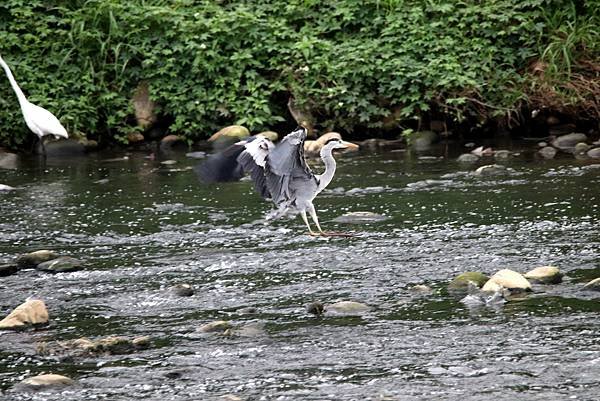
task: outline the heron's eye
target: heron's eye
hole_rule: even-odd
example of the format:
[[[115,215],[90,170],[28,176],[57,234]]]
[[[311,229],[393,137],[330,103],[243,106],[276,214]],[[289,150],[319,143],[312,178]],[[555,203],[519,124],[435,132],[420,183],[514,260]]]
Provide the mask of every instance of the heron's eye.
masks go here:
[[[328,144],[332,142],[336,142],[338,143],[340,142],[339,139],[335,138],[331,138],[333,139],[330,139],[325,143]]]

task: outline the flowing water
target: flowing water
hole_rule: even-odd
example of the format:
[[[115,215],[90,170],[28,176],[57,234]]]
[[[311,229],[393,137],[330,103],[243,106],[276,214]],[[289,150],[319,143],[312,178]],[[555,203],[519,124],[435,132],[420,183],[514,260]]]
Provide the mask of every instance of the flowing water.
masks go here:
[[[600,198],[600,167],[570,157],[547,162],[520,155],[508,163],[510,174],[478,178],[467,172],[475,169],[446,158],[424,157],[405,152],[365,153],[339,156],[338,171],[329,189],[315,200],[325,230],[354,232],[354,237],[309,237],[300,218],[265,225],[260,219],[271,207],[254,194],[249,181],[207,187],[199,184],[189,167],[198,162],[176,154],[177,164],[167,166],[134,153],[124,160],[104,161],[115,156],[99,155],[73,159],[23,160],[17,170],[0,170],[0,183],[16,187],[16,191],[0,192],[0,263],[13,260],[17,254],[47,248],[84,260],[84,270],[55,275],[31,269],[0,279],[0,312],[4,315],[31,296],[45,300],[51,318],[48,326],[17,332],[0,332],[0,398],[8,400],[209,400],[231,399],[254,400],[563,400],[597,400],[600,381],[599,293],[582,290],[583,283],[600,276],[600,232],[598,225]],[[504,267],[522,272],[547,264],[558,265],[567,276],[559,285],[534,285],[533,293],[497,308],[468,308],[446,290],[448,282],[461,271],[478,270],[491,274]],[[130,337],[151,336],[151,347],[126,354],[61,357],[38,354],[39,345],[85,337],[93,339],[114,335]],[[17,391],[14,385],[26,377],[51,372],[75,378],[77,385],[42,393]],[[315,316],[307,313],[305,305],[315,301],[330,303],[342,300],[360,301],[372,309],[359,316]],[[203,334],[196,331],[202,324],[223,319],[238,327],[255,328],[244,335]],[[349,211],[370,211],[388,217],[384,221],[351,225],[332,221]],[[196,288],[193,297],[178,297],[169,287],[185,282]],[[424,293],[410,289],[419,283],[433,289]]]

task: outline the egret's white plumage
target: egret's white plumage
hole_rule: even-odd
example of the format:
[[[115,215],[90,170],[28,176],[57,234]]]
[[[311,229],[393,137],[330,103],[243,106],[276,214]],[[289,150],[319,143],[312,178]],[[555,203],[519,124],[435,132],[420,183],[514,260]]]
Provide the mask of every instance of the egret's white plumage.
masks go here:
[[[29,129],[40,138],[40,142],[43,136],[52,135],[59,137],[68,138],[68,133],[57,118],[49,111],[28,101],[20,87],[18,85],[9,67],[0,55],[0,64],[3,68],[18,99],[24,119]]]

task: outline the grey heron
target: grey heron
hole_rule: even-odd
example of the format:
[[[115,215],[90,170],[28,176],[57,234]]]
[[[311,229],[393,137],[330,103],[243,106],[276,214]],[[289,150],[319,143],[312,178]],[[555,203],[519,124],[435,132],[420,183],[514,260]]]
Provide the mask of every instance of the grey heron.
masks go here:
[[[223,151],[214,155],[205,162],[197,167],[197,172],[205,183],[210,183],[240,180],[245,174],[249,174],[256,190],[265,200],[271,200],[277,209],[266,218],[273,219],[289,214],[300,214],[311,235],[329,235],[321,229],[313,202],[316,196],[332,181],[336,168],[336,163],[332,153],[334,149],[358,148],[358,145],[344,141],[336,137],[332,138],[322,147],[320,154],[325,166],[323,174],[314,174],[308,166],[304,157],[304,143],[307,133],[307,128],[299,127],[288,135],[276,146],[268,139],[260,134],[235,143]],[[318,232],[313,231],[306,215],[309,214]]]
[[[9,67],[0,55],[0,64],[3,68],[18,99],[24,119],[29,129],[38,136],[45,154],[45,149],[42,137],[48,135],[52,135],[59,137],[68,138],[68,133],[57,118],[49,111],[28,101],[22,90],[18,85]]]

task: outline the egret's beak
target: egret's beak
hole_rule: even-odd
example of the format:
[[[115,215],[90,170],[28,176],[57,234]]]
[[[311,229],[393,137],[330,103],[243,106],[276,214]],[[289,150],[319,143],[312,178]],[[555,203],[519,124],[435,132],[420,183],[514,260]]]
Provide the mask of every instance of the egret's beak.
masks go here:
[[[344,141],[343,140],[341,144],[344,145],[346,150],[351,151],[356,151],[359,149],[359,145],[350,142]]]

